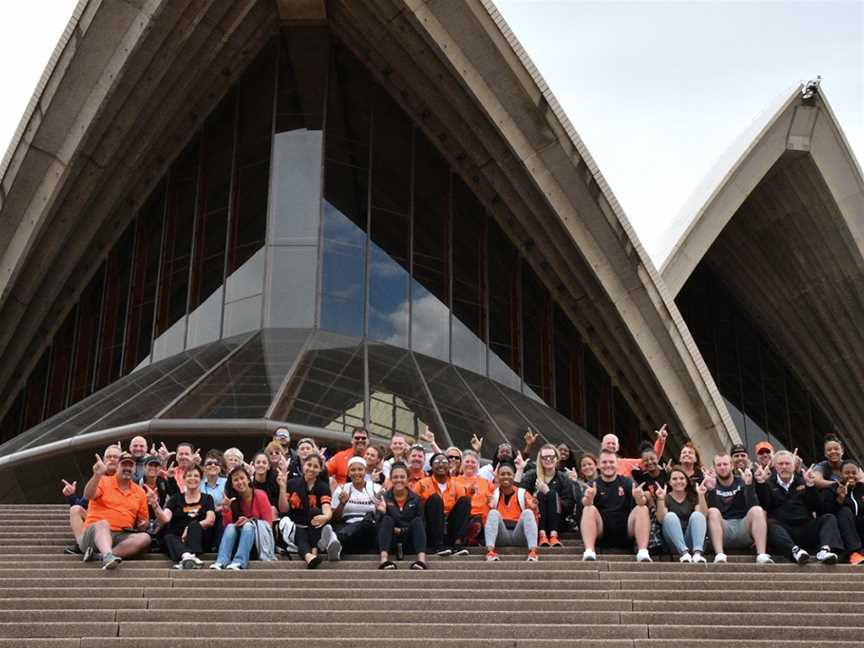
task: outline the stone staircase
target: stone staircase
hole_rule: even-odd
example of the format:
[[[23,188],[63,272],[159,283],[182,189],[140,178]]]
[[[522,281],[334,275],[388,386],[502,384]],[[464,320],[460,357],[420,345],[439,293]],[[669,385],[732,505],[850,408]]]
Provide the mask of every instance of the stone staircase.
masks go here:
[[[256,563],[247,572],[176,571],[160,553],[124,563],[118,571],[105,572],[61,551],[71,541],[65,505],[0,505],[0,647],[113,648],[281,646],[298,641],[324,647],[404,648],[426,640],[447,647],[559,646],[616,648],[765,646],[771,648],[825,646],[840,648],[864,645],[864,567],[778,564],[758,567],[749,556],[731,556],[727,565],[681,565],[668,559],[637,565],[630,554],[602,554],[596,563],[583,563],[576,537],[566,537],[563,549],[541,549],[540,563],[526,563],[524,550],[503,549],[500,563],[486,563],[481,549],[464,558],[432,559],[430,572],[378,571],[373,556],[347,556],[342,562],[309,572],[300,560]]]

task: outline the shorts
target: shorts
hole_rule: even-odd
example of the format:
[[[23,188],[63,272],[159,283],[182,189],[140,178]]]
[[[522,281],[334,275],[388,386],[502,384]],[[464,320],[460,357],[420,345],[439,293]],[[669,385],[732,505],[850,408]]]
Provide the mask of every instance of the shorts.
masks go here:
[[[753,540],[747,527],[746,519],[737,519],[723,520],[723,545],[725,549],[749,549],[753,544]]]
[[[95,543],[95,529],[96,525],[95,524],[86,528],[79,538],[77,539],[77,543],[82,552],[86,552],[88,547],[92,549],[94,552],[98,552],[98,548]],[[132,534],[129,532],[122,531],[120,532],[112,532],[112,547],[114,547]]]
[[[603,534],[597,541],[598,547],[608,548],[631,549],[634,543],[634,539],[628,535],[628,517],[614,516],[605,516],[601,514],[603,525]]]

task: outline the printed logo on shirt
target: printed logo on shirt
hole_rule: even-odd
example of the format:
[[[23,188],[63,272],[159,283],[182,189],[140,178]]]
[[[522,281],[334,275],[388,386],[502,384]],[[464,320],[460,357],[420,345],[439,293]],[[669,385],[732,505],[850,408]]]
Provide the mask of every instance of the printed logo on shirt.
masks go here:
[[[796,487],[796,491],[804,491],[806,488],[806,486],[804,485],[800,485]]]
[[[618,496],[620,497],[624,497],[624,488],[621,486],[619,486],[618,491]]]
[[[192,504],[186,503],[182,509],[183,513],[193,518],[197,516],[202,507],[201,503],[199,502]]]

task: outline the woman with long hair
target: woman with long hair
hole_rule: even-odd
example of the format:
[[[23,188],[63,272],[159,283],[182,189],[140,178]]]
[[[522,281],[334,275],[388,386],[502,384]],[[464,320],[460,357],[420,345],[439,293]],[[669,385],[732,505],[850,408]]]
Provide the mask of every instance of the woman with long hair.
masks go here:
[[[315,569],[320,565],[324,558],[317,553],[319,546],[323,544],[330,561],[338,561],[341,556],[341,544],[329,523],[332,519],[331,496],[329,486],[318,478],[325,464],[319,454],[308,454],[303,464],[303,476],[286,481],[280,478],[279,487],[279,510],[283,513],[287,513],[296,526],[294,541],[308,568]]]
[[[254,455],[252,463],[253,472],[252,479],[252,484],[253,488],[264,492],[274,510],[274,519],[278,517],[278,511],[276,507],[278,506],[279,489],[277,481],[277,476],[271,468],[272,465],[269,457],[265,451],[259,451]]]
[[[703,468],[700,454],[697,448],[692,442],[688,441],[683,445],[679,454],[679,462],[678,466],[684,473],[694,486],[703,481],[704,477]]]
[[[428,569],[426,551],[426,533],[424,523],[424,505],[420,497],[409,488],[408,468],[404,463],[396,462],[391,466],[390,475],[391,488],[377,504],[378,520],[378,543],[380,555],[379,569],[397,569],[397,564],[389,559],[390,552],[395,548],[397,553],[416,554],[416,560],[411,564],[410,569],[423,570]]]
[[[655,492],[657,521],[662,525],[662,532],[665,542],[679,553],[679,561],[683,563],[706,563],[703,553],[707,526],[707,514],[708,508],[705,497],[707,489],[701,482],[695,486],[681,466],[675,466],[670,470],[667,487],[657,486]]]
[[[552,444],[543,444],[537,455],[536,468],[526,472],[522,478],[521,487],[536,497],[540,516],[539,525],[538,546],[562,547],[558,534],[562,529],[562,519],[574,514],[577,499],[575,490],[577,486],[564,471],[557,470],[560,457],[556,446]]]
[[[162,542],[163,549],[175,563],[174,569],[200,569],[204,563],[198,556],[205,551],[205,535],[209,536],[216,520],[212,496],[201,492],[203,472],[200,466],[193,464],[184,473],[185,492],[171,495],[166,502],[164,509],[159,503],[157,493],[148,487],[147,491],[149,502],[154,509],[156,517],[163,529]]]
[[[264,491],[255,489],[244,466],[240,465],[231,470],[228,476],[223,503],[223,533],[216,561],[210,565],[211,569],[223,569],[239,570],[247,568],[255,540],[255,522],[260,519],[272,525],[273,517],[273,510]]]
[[[579,456],[576,463],[576,471],[569,473],[572,481],[575,481],[583,493],[598,477],[598,459],[596,455],[590,452],[582,452]]]

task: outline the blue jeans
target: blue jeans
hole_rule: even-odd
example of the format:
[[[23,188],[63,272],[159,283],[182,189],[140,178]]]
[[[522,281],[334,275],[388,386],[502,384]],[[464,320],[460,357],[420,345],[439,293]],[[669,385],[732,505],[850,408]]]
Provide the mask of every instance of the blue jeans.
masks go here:
[[[665,542],[680,554],[689,551],[703,552],[707,526],[706,518],[701,512],[695,511],[689,517],[686,529],[686,538],[679,518],[676,514],[667,512],[662,521],[662,531]]]
[[[245,570],[248,566],[250,553],[255,541],[255,528],[253,523],[246,522],[239,530],[234,523],[224,528],[216,562],[223,566],[227,566],[231,562],[237,563]],[[233,561],[231,560],[233,552]]]

